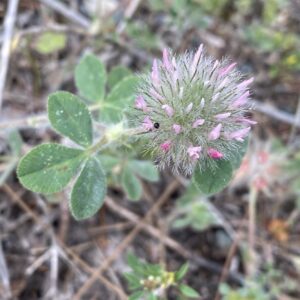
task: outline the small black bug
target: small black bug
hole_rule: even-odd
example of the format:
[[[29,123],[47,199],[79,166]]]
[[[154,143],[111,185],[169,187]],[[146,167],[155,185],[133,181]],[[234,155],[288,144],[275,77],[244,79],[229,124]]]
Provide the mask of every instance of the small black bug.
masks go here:
[[[155,124],[154,122],[154,126],[157,130],[159,128],[160,124],[156,122]]]

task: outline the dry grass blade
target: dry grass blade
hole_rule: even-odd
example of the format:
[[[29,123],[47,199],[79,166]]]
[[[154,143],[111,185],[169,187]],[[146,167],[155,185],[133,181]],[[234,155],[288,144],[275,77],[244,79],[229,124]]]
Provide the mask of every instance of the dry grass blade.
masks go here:
[[[1,111],[3,96],[4,88],[5,86],[7,73],[9,62],[11,51],[11,46],[13,34],[14,26],[15,24],[19,0],[12,0],[8,1],[8,7],[4,22],[4,32],[3,43],[1,51],[1,57],[0,80],[0,111]]]

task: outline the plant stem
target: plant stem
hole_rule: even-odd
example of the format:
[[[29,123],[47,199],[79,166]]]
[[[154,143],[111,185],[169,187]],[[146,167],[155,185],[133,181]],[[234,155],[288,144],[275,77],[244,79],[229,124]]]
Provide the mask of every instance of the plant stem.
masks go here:
[[[105,135],[101,137],[97,143],[88,148],[85,152],[88,156],[94,154],[96,154],[103,146],[107,144],[107,140],[105,136]]]
[[[248,235],[249,249],[250,261],[250,265],[255,265],[255,246],[256,226],[256,207],[257,193],[257,189],[253,186],[252,185],[250,189],[249,200],[249,230]]]
[[[257,193],[257,189],[253,187],[252,186],[250,190],[249,201],[249,244],[251,249],[253,249],[255,244],[255,240],[256,224],[256,205]]]
[[[139,128],[135,128],[125,129],[121,128],[116,130],[115,134],[111,134],[111,131],[114,132],[114,126],[112,129],[108,128],[105,128],[103,134],[97,143],[88,148],[85,152],[88,156],[92,154],[95,154],[100,151],[100,149],[108,145],[113,142],[125,137],[129,137],[137,134],[143,132],[143,130]]]

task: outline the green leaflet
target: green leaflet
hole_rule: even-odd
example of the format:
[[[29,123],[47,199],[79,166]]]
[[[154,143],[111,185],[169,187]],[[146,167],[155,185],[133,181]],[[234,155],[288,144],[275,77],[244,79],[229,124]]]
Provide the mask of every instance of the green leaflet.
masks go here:
[[[215,169],[207,168],[203,170],[200,170],[199,165],[196,169],[193,178],[192,177],[193,182],[198,189],[204,193],[208,195],[215,194],[221,191],[228,184],[231,179],[233,170],[232,171],[232,166],[230,162],[222,159],[217,161],[217,168]]]
[[[127,77],[132,75],[132,72],[127,68],[123,66],[117,66],[113,68],[112,69],[109,74],[108,77],[107,84],[108,82],[108,87],[111,89],[116,85],[123,79]]]
[[[147,180],[151,182],[155,182],[159,180],[159,173],[156,167],[151,161],[135,160],[130,160],[128,163],[130,168],[133,170],[131,171],[135,173],[138,175],[142,178]]]
[[[49,194],[61,191],[69,182],[76,173],[80,165],[85,157],[82,150],[68,148],[58,144],[43,144],[36,147],[32,150],[20,160],[17,170],[17,174],[21,183],[28,189],[38,193]]]
[[[130,76],[125,78],[115,85],[101,106],[100,113],[100,120],[107,124],[114,124],[122,121],[123,117],[123,111],[130,106],[133,102],[135,95],[135,90],[138,80],[137,76]]]
[[[106,178],[105,173],[100,163],[97,158],[91,156],[87,161],[74,186],[72,191],[70,205],[71,212],[75,219],[82,220],[88,218],[92,216],[100,209],[103,204],[106,193]]]
[[[140,181],[127,166],[123,169],[121,180],[122,184],[122,186],[127,195],[130,200],[136,201],[140,199],[142,195],[142,186]]]
[[[105,93],[105,86],[107,78],[106,77],[106,72],[105,67],[99,59],[94,55],[89,54],[84,56],[76,67],[75,72],[75,80],[76,86],[81,96],[93,102],[97,102],[98,101],[103,100]]]
[[[76,96],[70,93],[61,91],[50,95],[48,101],[48,117],[50,121],[52,126],[56,131],[69,138],[78,144],[84,147],[87,147],[91,145],[93,140],[92,119],[89,111],[86,105]]]

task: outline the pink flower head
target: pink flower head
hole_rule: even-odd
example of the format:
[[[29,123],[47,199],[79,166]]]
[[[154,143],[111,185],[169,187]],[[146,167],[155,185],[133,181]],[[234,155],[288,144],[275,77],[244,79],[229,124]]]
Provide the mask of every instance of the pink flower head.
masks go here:
[[[171,146],[171,141],[167,141],[165,142],[160,145],[160,149],[164,151],[164,152],[168,152],[170,150]]]
[[[219,76],[221,77],[226,76],[229,72],[230,74],[231,69],[232,71],[236,65],[236,63],[234,63],[230,64],[230,65],[226,67],[221,69],[219,72]]]
[[[179,134],[181,131],[181,126],[177,124],[175,124],[172,126],[176,134]]]
[[[215,149],[213,148],[209,148],[207,152],[210,157],[214,159],[219,159],[223,158],[223,154]]]
[[[238,141],[243,142],[245,137],[246,137],[251,129],[250,125],[249,127],[244,128],[233,132],[228,135],[229,140],[230,139],[234,139]]]
[[[142,123],[144,129],[147,131],[149,131],[153,129],[154,127],[154,125],[149,116],[146,116],[143,121],[143,125]]]
[[[194,53],[186,52],[182,54],[174,55],[172,51],[165,48],[162,52],[162,57],[153,61],[152,69],[140,77],[136,89],[139,96],[135,101],[135,109],[131,110],[133,115],[129,119],[132,127],[145,129],[138,137],[145,140],[144,146],[150,153],[157,154],[156,160],[161,168],[169,166],[176,173],[182,173],[190,176],[197,166],[213,168],[217,159],[225,158],[229,160],[234,159],[240,150],[237,146],[238,141],[242,141],[249,134],[250,128],[256,122],[247,117],[250,107],[248,99],[251,97],[250,84],[254,79],[241,80],[241,74],[237,71],[236,63],[226,63],[222,60],[219,61],[204,53],[203,45],[199,45]]]
[[[143,97],[143,96],[139,95],[136,99],[135,102],[135,106],[136,108],[141,110],[145,112],[147,111],[147,105]]]
[[[164,109],[168,116],[171,117],[173,116],[174,112],[173,108],[170,106],[166,104],[164,105],[162,105],[162,109]]]
[[[159,77],[159,73],[157,61],[158,60],[154,59],[153,63],[151,76],[153,84],[155,85],[153,86],[158,86],[160,82]]]
[[[239,97],[233,102],[231,106],[234,108],[236,108],[242,106],[246,103],[247,103],[249,95],[250,95],[249,91],[247,91]]]
[[[197,128],[199,126],[203,125],[205,121],[204,119],[198,119],[195,121],[194,122],[192,126],[193,128]]]
[[[202,147],[200,146],[195,146],[197,147],[190,146],[187,150],[188,154],[192,160],[198,160],[200,156],[200,154]]]
[[[215,118],[218,120],[222,120],[227,118],[230,117],[231,113],[229,112],[225,113],[223,113],[215,115]]]
[[[170,72],[174,69],[173,68],[169,58],[169,54],[167,49],[165,47],[163,50],[163,64],[166,70]]]
[[[208,139],[212,141],[213,140],[215,140],[219,138],[221,133],[222,125],[220,122],[216,127],[215,126],[209,134]]]

